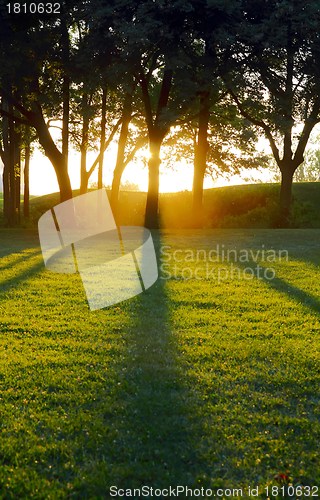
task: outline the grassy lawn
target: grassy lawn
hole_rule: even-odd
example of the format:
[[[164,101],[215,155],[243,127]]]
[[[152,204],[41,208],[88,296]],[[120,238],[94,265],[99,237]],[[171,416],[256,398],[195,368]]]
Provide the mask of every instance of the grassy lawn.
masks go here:
[[[320,485],[319,445],[320,437],[320,357],[319,353],[320,313],[320,230],[219,230],[202,231],[168,231],[155,235],[158,251],[162,256],[162,279],[142,295],[104,310],[89,312],[80,278],[75,275],[55,274],[44,269],[36,231],[0,230],[0,346],[1,354],[0,377],[0,498],[109,498],[110,485],[127,488],[149,485],[160,488],[182,485],[198,488],[243,488],[245,499],[248,486],[259,487],[259,498],[267,498],[265,486],[280,485],[274,477],[283,473],[284,482],[299,485]],[[240,262],[228,262],[209,253],[218,246],[221,252],[251,257]],[[282,249],[288,251],[288,258],[278,258]],[[274,252],[275,261],[267,260]]]
[[[278,212],[280,184],[267,183],[269,184],[252,184],[214,188],[204,190],[204,227],[209,228],[272,228],[277,227],[276,221]],[[318,209],[320,193],[320,182],[293,183],[293,210],[291,228],[320,228],[320,214]],[[183,229],[189,228],[193,219],[192,210],[192,191],[187,191],[175,193],[160,193],[159,200],[162,226],[166,228]],[[120,191],[118,218],[120,225],[143,225],[145,212],[146,196],[145,192]],[[42,213],[59,203],[59,193],[31,198],[31,219],[35,224]],[[31,222],[24,221],[28,228]],[[78,195],[80,191],[74,191],[74,195]]]

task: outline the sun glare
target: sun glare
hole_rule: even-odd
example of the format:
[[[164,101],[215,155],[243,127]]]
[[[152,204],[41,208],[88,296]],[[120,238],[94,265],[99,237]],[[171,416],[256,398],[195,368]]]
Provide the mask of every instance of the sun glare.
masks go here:
[[[59,190],[55,172],[50,162],[41,152],[36,150],[32,156],[30,170],[30,191],[32,195],[40,196],[54,192]],[[161,193],[188,190],[192,190],[193,167],[185,162],[177,164],[175,170],[167,168],[162,164],[161,169],[159,190]],[[149,152],[142,154],[135,162],[129,163],[124,172],[122,180],[122,184],[128,183],[137,185],[140,191],[147,191],[148,187],[148,172],[147,165]],[[75,151],[70,153],[69,166],[69,171],[72,187],[74,189],[79,189],[80,185],[80,155]],[[113,169],[115,164],[115,155],[106,154],[104,165],[104,176],[103,181],[105,186],[110,186],[112,182]],[[88,155],[88,167],[94,161],[96,154],[90,152]],[[95,171],[90,179],[90,183],[97,183],[97,174]],[[212,187],[214,182],[210,179],[206,179],[206,187]]]
[[[40,196],[54,192],[58,192],[59,188],[53,167],[49,160],[42,154],[40,150],[36,149],[33,154],[30,167],[30,194]],[[164,160],[160,168],[160,184],[159,189],[160,193],[164,193],[177,192],[187,190],[191,192],[193,180],[193,165],[183,159],[176,163],[174,168],[170,167],[166,167]],[[148,170],[147,166],[150,155],[149,150],[145,149],[137,154],[135,159],[127,165],[122,177],[122,186],[125,190],[125,185],[137,186],[138,190],[146,192],[148,189]],[[247,182],[271,182],[270,173],[252,169],[249,171],[244,172],[240,175],[233,175],[228,178],[222,177],[215,180],[208,176],[204,180],[204,188],[220,187],[228,185],[243,184]],[[80,185],[80,154],[76,151],[71,149],[69,160],[69,172],[71,183],[73,189],[79,189]],[[116,161],[116,147],[112,147],[105,153],[104,166],[103,182],[105,186],[112,186],[113,171]],[[89,168],[96,158],[96,152],[89,152],[87,156],[87,164]],[[89,180],[89,185],[97,182],[97,171],[95,171]]]

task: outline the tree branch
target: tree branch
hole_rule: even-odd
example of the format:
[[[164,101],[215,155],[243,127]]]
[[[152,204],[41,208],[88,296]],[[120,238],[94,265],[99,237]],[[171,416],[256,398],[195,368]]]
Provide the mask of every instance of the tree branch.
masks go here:
[[[186,118],[179,120],[176,121],[176,125],[183,125],[191,122],[199,117],[199,112],[196,113]]]
[[[16,116],[12,114],[1,108],[0,109],[0,114],[5,117],[10,118],[16,122],[17,122],[24,125],[30,125],[30,122],[27,120],[23,120],[25,119]]]
[[[163,110],[163,109],[167,107],[170,91],[171,90],[173,73],[171,69],[165,69],[164,71],[162,83],[158,102],[155,120],[155,123],[158,123],[161,118],[161,114]]]
[[[145,145],[148,143],[148,137],[146,136],[139,138],[135,146],[128,155],[123,163],[123,166],[126,167],[133,159],[138,150],[139,150]]]
[[[229,87],[229,93],[236,103],[241,114],[245,118],[255,125],[263,129],[268,140],[270,144],[271,149],[275,159],[280,168],[281,162],[279,150],[272,135],[270,127],[262,120],[257,119],[251,116],[243,107],[235,93]]]
[[[3,87],[0,87],[0,92],[16,109],[20,111],[20,113],[24,116],[31,122],[32,120],[32,112],[28,110],[16,99],[11,95],[4,90]]]
[[[2,142],[0,139],[0,157],[3,163],[4,163],[5,157],[4,149],[3,148]]]
[[[99,153],[94,162],[90,168],[88,172],[88,178],[90,177],[95,169],[99,162],[101,157],[107,149],[114,137],[119,127],[122,122],[122,116],[117,122],[113,128],[106,142],[105,143],[104,150],[100,153]]]
[[[156,67],[157,60],[159,56],[161,53],[159,49],[156,49],[154,53],[153,53],[151,57],[151,61],[150,66],[147,72],[146,77],[147,85],[148,83],[149,85],[152,74]]]
[[[147,126],[149,133],[151,133],[153,129],[153,115],[150,96],[148,88],[148,83],[146,78],[142,70],[140,74],[139,81],[142,93],[142,97],[145,109],[145,114]]]
[[[304,127],[301,135],[299,141],[294,157],[294,161],[299,165],[303,162],[304,158],[303,155],[311,133],[314,127],[319,121],[320,101],[320,96],[315,101],[314,105],[311,112],[309,116],[305,121]]]
[[[62,127],[60,127],[56,125],[48,125],[48,128],[55,128],[60,130],[61,131],[62,131]]]

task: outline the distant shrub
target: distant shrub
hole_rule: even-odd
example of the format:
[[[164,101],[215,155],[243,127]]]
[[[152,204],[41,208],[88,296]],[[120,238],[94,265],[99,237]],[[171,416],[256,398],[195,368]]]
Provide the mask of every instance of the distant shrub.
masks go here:
[[[257,206],[245,213],[238,215],[227,215],[220,221],[219,228],[267,228],[272,227],[275,216],[278,209],[278,205],[275,201],[271,199],[272,200],[266,200],[266,204],[263,206]]]
[[[290,221],[290,226],[294,228],[309,228],[316,227],[316,223],[318,216],[315,210],[313,205],[309,201],[303,202],[294,200],[292,210]]]
[[[204,190],[204,200],[203,227],[208,228],[273,228],[280,227],[279,196],[280,184],[250,184],[252,185],[229,186]],[[314,227],[320,227],[320,210],[318,209],[320,197],[320,183],[294,183],[293,188],[293,195],[294,199],[289,226],[293,228]],[[159,201],[160,222],[163,228],[184,229],[195,227],[194,215],[192,211],[192,194],[189,190],[184,192],[160,194]],[[147,193],[127,191],[120,191],[117,219],[118,225],[144,225],[145,210]],[[30,200],[30,219],[26,221],[22,219],[22,225],[31,226],[36,226],[39,218],[42,214],[60,201],[59,193],[34,198]],[[0,223],[4,224],[0,212]],[[75,191],[73,195],[77,196],[79,192]]]

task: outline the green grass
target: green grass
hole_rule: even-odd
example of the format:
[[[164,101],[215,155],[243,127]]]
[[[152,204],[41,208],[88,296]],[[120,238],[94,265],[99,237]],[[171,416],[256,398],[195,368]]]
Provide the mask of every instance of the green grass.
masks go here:
[[[80,279],[77,275],[54,274],[43,267],[36,231],[0,230],[0,347],[1,353],[0,376],[0,498],[82,498],[109,498],[109,486],[132,488],[147,484],[155,487],[182,486],[224,488],[260,486],[259,498],[266,498],[262,488],[276,483],[275,476],[285,472],[294,485],[319,485],[320,396],[319,339],[320,329],[319,230],[244,230],[168,231],[155,235],[158,252],[163,257],[161,275],[171,279],[161,279],[144,294],[110,308],[93,312],[89,311]],[[257,266],[254,262],[233,263],[240,266],[241,278],[229,277],[219,283],[211,272],[230,268],[232,263],[204,261],[203,254],[215,248],[239,250],[286,249],[290,258],[274,262],[260,261],[258,265],[275,268],[275,280],[248,279],[248,268]],[[202,260],[192,261],[189,256],[202,249]]]
[[[230,186],[204,190],[204,227],[211,228],[268,228],[277,226],[280,184],[250,184],[238,186]],[[320,189],[320,183],[294,183],[293,188],[293,204],[292,227],[300,228],[301,227],[320,228],[320,213],[319,209]],[[184,191],[185,192],[161,194],[159,202],[162,227],[184,229],[189,227],[192,222],[192,192]],[[120,196],[118,220],[120,225],[143,225],[146,200],[146,193],[121,191]],[[49,208],[59,203],[59,193],[33,198],[31,202],[31,209],[32,219],[35,224],[40,216]],[[74,191],[75,196],[80,191]]]
[[[204,208],[204,225],[208,228],[266,228],[277,227],[277,221],[279,217],[279,200],[280,184],[251,184],[236,186],[229,186],[204,190],[203,202]],[[320,183],[294,183],[292,191],[293,199],[292,227],[320,227],[319,205],[320,191]],[[181,193],[163,194],[160,198],[160,211],[164,227],[173,228],[188,228],[192,219],[192,192],[182,192]],[[123,203],[124,209],[127,204]]]

